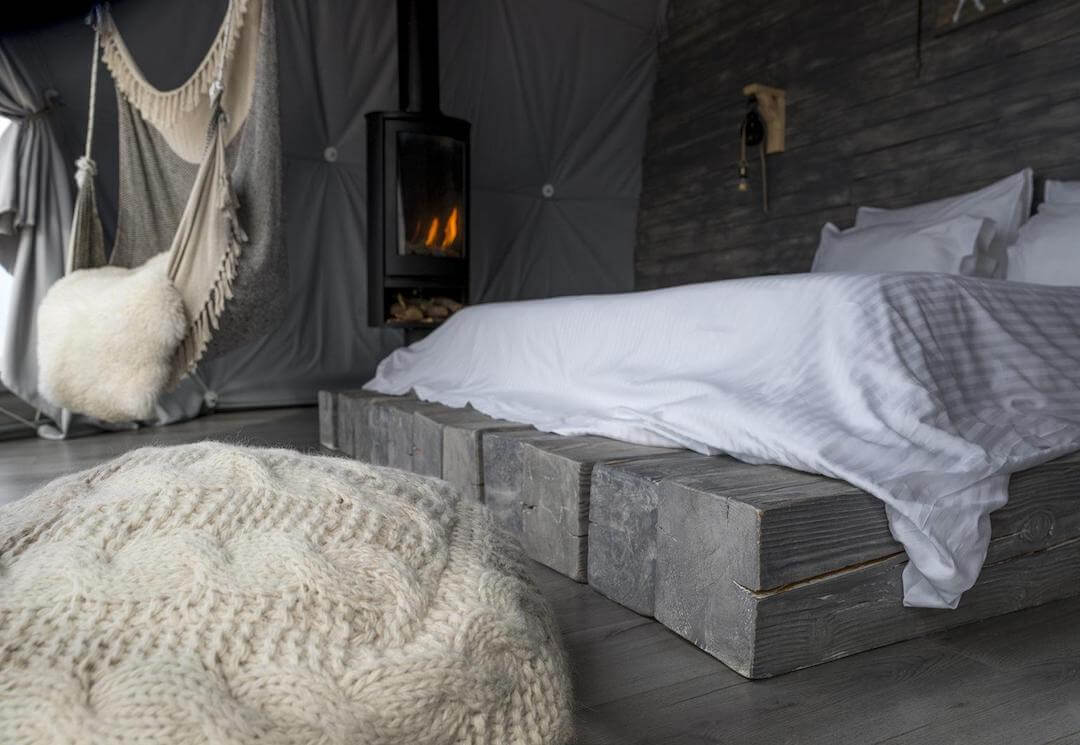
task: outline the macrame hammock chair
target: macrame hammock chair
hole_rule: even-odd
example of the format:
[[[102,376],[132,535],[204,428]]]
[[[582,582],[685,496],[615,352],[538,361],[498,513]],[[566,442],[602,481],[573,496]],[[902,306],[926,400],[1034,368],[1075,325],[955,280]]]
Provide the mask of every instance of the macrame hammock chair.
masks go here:
[[[179,88],[161,92],[146,81],[105,6],[95,9],[95,38],[85,154],[76,162],[78,188],[65,276],[51,287],[38,312],[38,351],[41,391],[54,404],[108,423],[152,419],[159,398],[209,356],[248,341],[280,319],[286,287],[285,262],[280,234],[280,142],[278,132],[276,50],[272,0],[230,0],[225,18],[207,55],[194,74]],[[95,196],[96,166],[91,156],[99,48],[116,86],[119,124],[119,183],[116,237],[109,262]]]

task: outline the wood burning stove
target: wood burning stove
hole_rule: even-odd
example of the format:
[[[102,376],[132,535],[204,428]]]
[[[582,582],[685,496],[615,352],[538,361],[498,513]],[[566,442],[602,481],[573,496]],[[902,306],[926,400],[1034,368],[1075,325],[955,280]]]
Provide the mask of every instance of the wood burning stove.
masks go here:
[[[368,326],[388,325],[405,328],[428,328],[437,325],[467,301],[469,270],[469,122],[443,115],[439,107],[439,81],[437,0],[398,0],[399,94],[401,111],[367,113],[369,246],[368,251]]]

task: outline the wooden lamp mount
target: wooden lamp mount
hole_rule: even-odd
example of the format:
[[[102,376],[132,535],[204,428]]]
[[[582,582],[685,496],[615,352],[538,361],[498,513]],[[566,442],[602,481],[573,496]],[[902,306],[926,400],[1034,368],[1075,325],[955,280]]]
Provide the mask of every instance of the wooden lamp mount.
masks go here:
[[[744,87],[743,94],[756,99],[759,112],[766,125],[766,153],[771,154],[784,152],[786,141],[786,90],[774,88],[758,84],[751,84]]]

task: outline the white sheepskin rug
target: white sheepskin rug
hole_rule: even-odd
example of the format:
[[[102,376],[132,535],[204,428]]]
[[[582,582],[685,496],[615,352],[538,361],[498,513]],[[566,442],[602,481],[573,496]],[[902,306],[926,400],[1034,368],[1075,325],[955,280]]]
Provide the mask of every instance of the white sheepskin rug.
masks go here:
[[[0,742],[27,745],[130,743],[264,745],[563,745],[570,737],[571,703],[566,663],[552,614],[529,579],[518,544],[496,528],[487,509],[442,481],[338,458],[309,456],[290,451],[202,443],[177,447],[139,449],[93,469],[56,480],[21,500],[0,507]]]
[[[37,311],[38,337],[39,390],[51,403],[110,423],[146,419],[154,415],[156,401],[173,379],[175,355],[185,335],[188,323],[181,295],[166,275],[168,256],[167,251],[135,269],[105,267],[74,272],[53,284]]]

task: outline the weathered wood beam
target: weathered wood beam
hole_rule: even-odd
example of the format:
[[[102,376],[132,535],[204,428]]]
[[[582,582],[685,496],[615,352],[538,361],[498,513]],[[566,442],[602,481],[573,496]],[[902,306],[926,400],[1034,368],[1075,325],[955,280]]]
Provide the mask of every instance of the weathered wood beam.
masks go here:
[[[466,495],[474,499],[483,500],[484,477],[482,440],[485,434],[491,432],[521,431],[531,429],[528,425],[492,418],[471,408],[445,408],[439,410],[421,409],[414,414],[414,468],[417,472],[440,477],[457,487]]]
[[[767,677],[904,639],[1080,593],[1080,455],[1072,455],[1014,476],[1008,505],[991,516],[993,535],[986,564],[976,586],[965,595],[957,612],[903,608],[901,574],[907,557],[891,537],[880,501],[844,483],[772,467],[733,468],[731,473],[662,480],[657,511],[656,585],[655,617],[747,677]]]
[[[596,437],[571,437],[533,432],[518,433],[490,433],[485,439],[485,488],[488,503],[502,522],[512,528],[519,528],[523,546],[529,556],[578,581],[587,581],[587,567],[590,491],[593,468],[597,463],[615,460],[652,457],[679,452],[672,449],[637,445]]]

